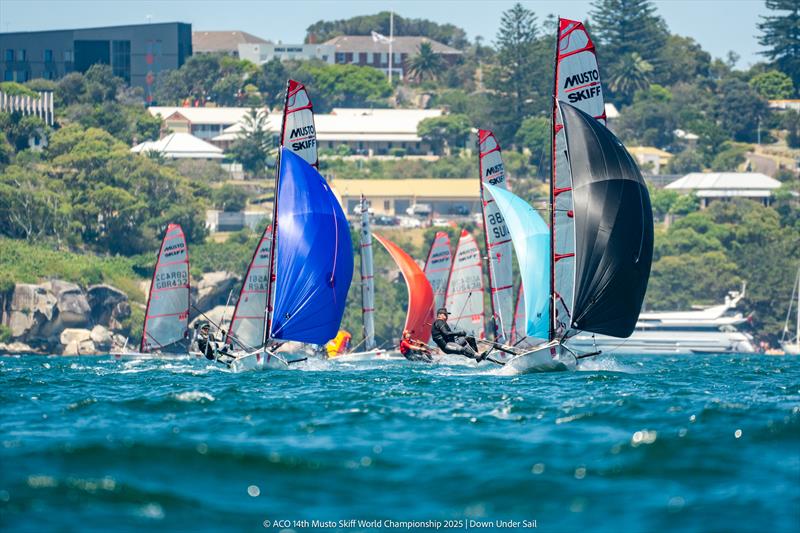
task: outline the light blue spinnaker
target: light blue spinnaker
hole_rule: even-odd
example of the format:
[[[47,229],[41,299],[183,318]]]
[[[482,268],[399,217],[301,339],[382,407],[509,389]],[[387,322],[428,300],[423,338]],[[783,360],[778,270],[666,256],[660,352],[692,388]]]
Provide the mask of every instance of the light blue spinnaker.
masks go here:
[[[344,213],[325,179],[303,159],[286,148],[281,148],[277,206],[277,230],[275,245],[274,311],[272,315],[271,338],[319,344],[324,344],[337,334],[343,316],[347,294],[352,280],[354,260],[349,225]]]
[[[495,200],[509,230],[518,262],[523,285],[525,314],[526,318],[525,335],[539,339],[548,339],[550,326],[549,311],[550,283],[550,233],[548,227],[540,215],[526,202],[506,189],[488,184],[484,184]]]

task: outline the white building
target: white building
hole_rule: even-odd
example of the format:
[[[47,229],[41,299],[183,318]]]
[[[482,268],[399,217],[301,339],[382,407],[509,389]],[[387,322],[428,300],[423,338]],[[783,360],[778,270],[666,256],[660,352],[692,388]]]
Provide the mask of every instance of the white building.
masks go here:
[[[318,59],[326,63],[333,64],[335,56],[335,47],[331,45],[321,44],[299,44],[246,43],[238,45],[238,54],[240,59],[248,60],[258,65],[266,63],[277,57],[280,61],[296,60],[303,60]]]
[[[164,157],[174,159],[183,158],[213,160],[220,160],[224,158],[223,151],[219,148],[196,137],[188,133],[173,133],[157,141],[147,141],[134,146],[130,151],[134,153],[155,153],[160,154]]]
[[[442,109],[389,109],[335,108],[328,114],[315,114],[315,123],[319,148],[326,150],[334,150],[343,145],[349,147],[351,153],[363,155],[391,155],[399,150],[410,155],[425,155],[431,153],[431,147],[418,136],[417,127],[423,119],[442,116]],[[240,107],[201,108],[181,107],[150,107],[151,114],[161,116],[167,128],[174,132],[190,133],[213,143],[224,150],[238,137],[243,127],[243,118],[251,109]],[[282,114],[270,113],[268,117],[268,127],[277,137],[280,131]]]
[[[718,172],[714,173],[691,173],[667,185],[665,189],[673,190],[686,193],[693,192],[701,199],[701,207],[706,208],[710,201],[716,199],[747,198],[761,202],[765,205],[769,205],[773,192],[782,185],[779,181],[763,174],[759,173],[731,172]]]

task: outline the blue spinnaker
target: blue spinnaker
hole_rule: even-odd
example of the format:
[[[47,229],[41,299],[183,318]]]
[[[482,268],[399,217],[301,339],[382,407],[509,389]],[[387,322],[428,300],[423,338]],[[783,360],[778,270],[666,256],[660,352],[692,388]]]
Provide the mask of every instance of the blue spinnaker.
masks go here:
[[[306,161],[285,148],[281,148],[277,206],[277,227],[275,257],[274,306],[270,338],[320,344],[324,344],[336,335],[340,326],[353,273],[353,254],[348,221],[326,180]]]
[[[491,193],[508,227],[519,265],[524,295],[525,317],[525,336],[541,339],[549,339],[550,259],[550,233],[548,227],[542,218],[528,203],[505,189],[485,183],[484,185]]]

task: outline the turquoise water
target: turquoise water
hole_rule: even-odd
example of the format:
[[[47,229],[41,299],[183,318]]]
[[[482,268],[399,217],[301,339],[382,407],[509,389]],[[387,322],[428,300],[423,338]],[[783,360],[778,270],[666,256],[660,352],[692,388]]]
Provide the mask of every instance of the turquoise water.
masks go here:
[[[233,375],[198,361],[116,361],[109,358],[0,358],[0,530],[104,530],[279,531],[286,526],[297,531],[313,529],[313,521],[380,520],[379,528],[357,523],[342,530],[399,530],[407,525],[393,522],[428,521],[444,530],[487,530],[510,524],[521,530],[535,523],[539,531],[798,531],[800,527],[800,359],[754,356],[611,357],[587,363],[583,371],[511,377],[498,375],[489,366],[426,366],[394,361],[345,365],[315,362],[303,369]]]

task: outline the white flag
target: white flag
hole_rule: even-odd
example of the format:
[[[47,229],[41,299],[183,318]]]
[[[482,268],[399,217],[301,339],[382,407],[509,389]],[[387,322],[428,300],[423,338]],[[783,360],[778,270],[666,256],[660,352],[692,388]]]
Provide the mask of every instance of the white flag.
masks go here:
[[[374,42],[378,42],[389,43],[390,39],[383,35],[374,31],[371,31],[371,35]]]

